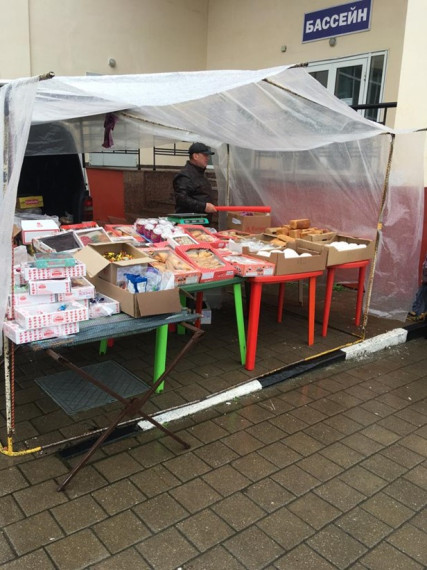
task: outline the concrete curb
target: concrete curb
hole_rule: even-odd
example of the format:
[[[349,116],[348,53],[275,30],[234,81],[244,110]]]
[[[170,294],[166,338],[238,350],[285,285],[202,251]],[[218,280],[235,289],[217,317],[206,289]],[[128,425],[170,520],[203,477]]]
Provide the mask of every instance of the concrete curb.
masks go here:
[[[381,350],[402,344],[410,340],[424,336],[427,339],[427,322],[420,322],[387,332],[342,349],[338,349],[329,353],[296,363],[289,366],[256,379],[250,380],[231,389],[208,396],[207,398],[154,414],[153,418],[162,424],[177,420],[207,409],[211,407],[260,390],[278,383],[300,375],[316,368],[324,367],[339,361],[365,357]],[[137,424],[141,430],[145,431],[155,427],[150,422],[142,421]]]

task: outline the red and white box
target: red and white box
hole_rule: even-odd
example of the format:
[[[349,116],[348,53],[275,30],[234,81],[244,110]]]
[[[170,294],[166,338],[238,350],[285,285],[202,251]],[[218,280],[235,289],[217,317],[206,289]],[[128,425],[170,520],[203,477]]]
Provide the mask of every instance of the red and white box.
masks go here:
[[[6,321],[3,325],[3,331],[6,337],[13,341],[16,344],[21,344],[52,338],[65,336],[79,333],[79,324],[76,322],[36,329],[24,329],[16,321]]]
[[[54,303],[50,304],[25,307],[15,307],[15,320],[23,329],[34,329],[87,320],[89,318],[87,306],[77,302],[73,302],[65,305],[60,303]]]
[[[275,264],[267,261],[265,261],[245,255],[234,254],[223,256],[223,259],[234,266],[237,275],[246,277],[269,276],[273,276],[275,271]]]
[[[60,232],[58,225],[52,220],[21,220],[21,236],[23,244],[31,244],[33,238],[37,238],[50,236]]]
[[[31,295],[28,290],[28,286],[26,291],[17,292],[16,291],[14,295],[10,294],[8,295],[8,299],[6,311],[6,317],[10,320],[14,319],[14,308],[17,306],[32,306],[42,304],[46,304],[56,302],[57,298],[55,294],[39,295]]]
[[[120,312],[120,303],[114,299],[111,298],[104,295],[97,294],[93,301],[95,302],[89,302],[89,319],[100,318],[100,317],[111,316],[112,314],[116,314]]]
[[[29,291],[31,296],[37,296],[54,295],[58,293],[71,293],[71,278],[66,278],[64,279],[38,280],[34,281],[29,279],[28,283]]]
[[[176,233],[171,236],[167,238],[167,243],[173,248],[180,247],[178,246],[196,245],[199,243],[187,233],[183,232],[179,232],[181,233]]]
[[[57,300],[55,294],[51,294],[39,295],[35,296],[30,294],[28,286],[27,286],[25,291],[15,292],[14,294],[10,293],[8,296],[8,304],[12,306],[13,303],[16,306],[27,306],[37,304],[46,304],[54,302]]]
[[[171,271],[174,276],[174,284],[176,288],[183,285],[199,283],[200,271],[198,270],[186,260],[178,255],[178,252],[168,247],[159,248],[157,243],[157,247],[151,248],[144,248],[144,253],[151,258],[150,265],[162,272],[167,271]]]
[[[88,280],[83,277],[79,278],[71,278],[71,293],[61,293],[57,295],[58,302],[70,301],[77,300],[90,299],[95,297],[95,287]]]
[[[191,245],[189,246],[181,246],[175,249],[183,258],[201,272],[200,282],[208,282],[233,278],[235,274],[235,268],[215,252],[213,248],[209,247],[203,247],[200,245]]]
[[[206,229],[204,226],[200,225],[181,224],[180,227],[198,243],[210,246],[216,248],[220,248],[225,246],[227,240],[219,238],[216,233],[213,233]]]
[[[75,266],[63,267],[57,267],[39,268],[35,267],[30,263],[25,263],[21,264],[21,271],[24,277],[27,281],[32,280],[32,281],[41,280],[58,279],[76,277],[84,277],[86,274],[86,266],[83,262],[76,261]]]

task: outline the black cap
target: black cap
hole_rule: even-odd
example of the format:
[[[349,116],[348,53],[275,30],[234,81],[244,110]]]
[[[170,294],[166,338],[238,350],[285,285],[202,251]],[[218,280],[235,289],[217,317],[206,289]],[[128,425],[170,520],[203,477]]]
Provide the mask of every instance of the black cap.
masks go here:
[[[209,155],[214,155],[215,153],[206,145],[203,143],[198,142],[194,143],[189,147],[188,152],[191,157],[192,154],[199,153]]]

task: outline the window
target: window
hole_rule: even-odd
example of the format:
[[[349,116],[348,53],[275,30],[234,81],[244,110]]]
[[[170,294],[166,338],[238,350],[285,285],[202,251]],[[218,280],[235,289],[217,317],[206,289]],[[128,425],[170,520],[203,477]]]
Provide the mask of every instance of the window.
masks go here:
[[[376,104],[381,102],[383,92],[386,58],[386,52],[372,53],[326,61],[309,63],[307,71],[325,87],[350,105]],[[378,109],[361,111],[368,119],[378,120]]]

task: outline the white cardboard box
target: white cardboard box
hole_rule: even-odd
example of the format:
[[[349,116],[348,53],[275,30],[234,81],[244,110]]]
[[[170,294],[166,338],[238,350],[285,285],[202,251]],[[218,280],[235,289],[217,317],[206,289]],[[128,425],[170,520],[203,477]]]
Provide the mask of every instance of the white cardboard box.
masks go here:
[[[25,244],[30,244],[34,238],[46,237],[60,232],[58,225],[52,220],[21,220],[21,232],[22,242]]]
[[[89,318],[92,319],[111,315],[116,314],[120,312],[120,303],[113,299],[104,295],[97,294],[95,298],[97,302],[93,303],[89,302]]]
[[[15,307],[15,319],[18,324],[25,329],[34,329],[55,326],[55,325],[88,320],[89,316],[87,307],[77,302],[72,302],[65,305],[61,303],[55,303],[44,305],[40,305],[24,307]]]
[[[57,295],[57,300],[60,302],[77,300],[90,299],[95,297],[95,288],[86,278],[83,277],[79,278],[71,278],[71,293],[61,293]]]
[[[55,267],[39,268],[35,267],[30,263],[25,263],[21,264],[21,271],[26,281],[33,280],[39,280],[60,279],[70,277],[84,277],[86,274],[86,265],[81,262],[77,262],[74,266],[64,267]]]
[[[67,293],[71,293],[71,282],[70,278],[66,278],[62,279],[38,280],[28,280],[29,291],[31,295],[36,296],[44,296],[48,294]]]
[[[76,322],[36,329],[24,329],[16,321],[5,321],[3,327],[3,331],[6,337],[12,340],[16,344],[20,344],[57,337],[73,334],[77,334],[79,331],[79,324]]]

